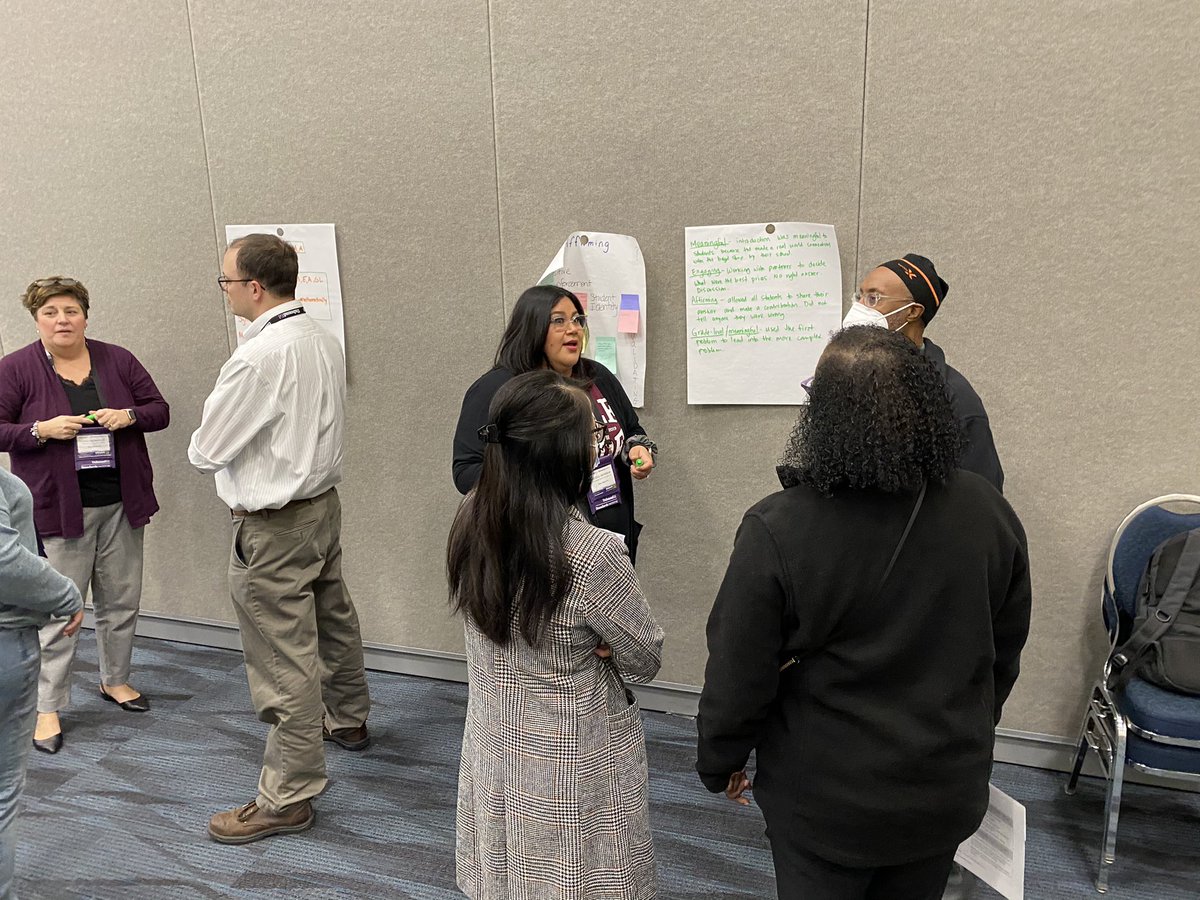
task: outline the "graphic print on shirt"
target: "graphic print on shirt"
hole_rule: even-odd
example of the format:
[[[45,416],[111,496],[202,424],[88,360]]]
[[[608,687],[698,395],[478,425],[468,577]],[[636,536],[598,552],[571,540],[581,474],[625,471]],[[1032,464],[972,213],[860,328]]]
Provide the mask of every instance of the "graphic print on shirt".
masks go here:
[[[594,384],[590,388],[590,394],[593,400],[594,413],[597,424],[604,426],[607,432],[604,446],[598,449],[598,457],[608,456],[617,457],[621,452],[625,438],[622,427],[613,412],[610,403]]]

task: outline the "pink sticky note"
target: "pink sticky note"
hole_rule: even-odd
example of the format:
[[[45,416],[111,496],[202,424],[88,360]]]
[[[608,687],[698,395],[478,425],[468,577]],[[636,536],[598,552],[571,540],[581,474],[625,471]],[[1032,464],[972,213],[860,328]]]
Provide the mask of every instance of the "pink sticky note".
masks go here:
[[[580,303],[585,311],[588,309],[588,294],[583,292],[575,292],[575,296],[579,299]]]
[[[640,303],[638,295],[622,293],[618,318],[618,332],[634,334],[638,333],[640,329]]]

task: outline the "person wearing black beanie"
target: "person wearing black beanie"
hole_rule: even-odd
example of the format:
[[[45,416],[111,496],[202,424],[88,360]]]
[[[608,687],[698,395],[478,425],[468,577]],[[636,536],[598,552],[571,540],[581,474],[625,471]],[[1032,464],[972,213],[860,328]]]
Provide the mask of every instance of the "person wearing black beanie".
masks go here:
[[[932,261],[921,255],[910,253],[900,258],[881,263],[864,277],[854,295],[853,305],[843,321],[844,327],[861,324],[879,325],[902,334],[916,344],[941,372],[947,383],[954,410],[962,425],[967,442],[959,467],[983,476],[999,491],[1003,491],[1004,474],[995,446],[987,413],[979,396],[962,374],[947,364],[944,351],[924,336],[926,327],[940,309],[949,291],[949,284],[940,277]]]

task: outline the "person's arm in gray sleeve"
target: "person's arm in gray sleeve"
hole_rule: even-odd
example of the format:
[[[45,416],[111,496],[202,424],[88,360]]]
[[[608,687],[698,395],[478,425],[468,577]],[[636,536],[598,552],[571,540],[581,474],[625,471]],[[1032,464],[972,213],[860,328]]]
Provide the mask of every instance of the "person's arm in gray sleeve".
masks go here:
[[[82,609],[83,602],[78,589],[72,581],[52,568],[48,561],[28,549],[10,519],[10,508],[0,492],[0,603],[11,607],[46,613],[58,617],[70,616]]]
[[[608,657],[623,679],[635,683],[647,683],[655,677],[660,669],[664,632],[654,619],[646,599],[642,592],[624,542],[614,534],[587,575],[588,607],[585,616],[588,625],[603,641],[608,648]]]

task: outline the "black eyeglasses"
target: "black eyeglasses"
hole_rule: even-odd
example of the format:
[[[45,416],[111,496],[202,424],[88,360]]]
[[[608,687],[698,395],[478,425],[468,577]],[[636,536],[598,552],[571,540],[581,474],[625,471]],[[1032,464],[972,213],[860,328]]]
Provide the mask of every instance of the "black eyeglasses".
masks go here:
[[[69,287],[81,286],[79,282],[72,278],[56,276],[39,279],[32,283],[39,288],[56,286]]]
[[[233,279],[223,275],[216,278],[217,282],[222,292],[227,292],[229,283],[248,283],[257,279]]]

